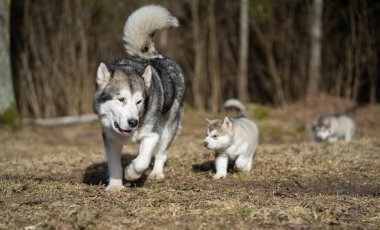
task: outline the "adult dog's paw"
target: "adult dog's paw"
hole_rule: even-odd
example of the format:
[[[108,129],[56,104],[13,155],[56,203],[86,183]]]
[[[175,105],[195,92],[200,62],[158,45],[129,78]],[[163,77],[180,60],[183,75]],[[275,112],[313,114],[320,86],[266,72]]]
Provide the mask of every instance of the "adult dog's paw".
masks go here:
[[[213,179],[217,179],[226,178],[226,174],[215,174],[213,177]]]
[[[131,165],[128,165],[125,169],[124,173],[125,177],[126,180],[130,181],[134,181],[138,179],[142,176],[142,173],[137,172],[135,169],[135,168],[133,164],[129,164]]]
[[[160,172],[156,173],[155,172],[151,172],[149,176],[148,177],[149,180],[163,180],[165,177],[164,173]]]
[[[123,184],[120,179],[120,183],[118,180],[117,182],[111,181],[108,186],[107,185],[106,191],[115,192],[119,192],[125,188],[123,185]]]

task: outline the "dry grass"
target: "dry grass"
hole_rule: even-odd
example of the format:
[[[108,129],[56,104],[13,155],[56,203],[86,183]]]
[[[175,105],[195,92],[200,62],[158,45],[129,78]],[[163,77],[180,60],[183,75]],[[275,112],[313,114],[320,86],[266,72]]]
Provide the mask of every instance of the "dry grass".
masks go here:
[[[16,132],[0,131],[0,207],[0,229],[18,229],[22,228],[37,229],[55,228],[62,229],[124,229],[128,228],[139,229],[153,228],[178,229],[220,229],[233,228],[237,229],[268,228],[364,228],[375,229],[380,226],[380,144],[378,140],[380,132],[379,118],[380,107],[372,107],[359,110],[359,135],[352,143],[321,144],[308,141],[307,133],[301,130],[289,128],[297,125],[287,124],[274,110],[271,117],[258,122],[262,132],[261,139],[265,142],[260,145],[254,164],[253,171],[249,174],[230,172],[226,180],[211,180],[213,153],[201,147],[201,143],[205,133],[205,124],[201,118],[207,116],[212,118],[216,115],[187,112],[184,120],[182,133],[173,144],[166,169],[166,179],[161,182],[153,182],[143,179],[128,185],[127,189],[120,193],[109,193],[104,191],[107,178],[105,160],[98,124],[47,129],[43,128],[26,127]],[[127,164],[136,154],[136,146],[123,148],[123,164]]]

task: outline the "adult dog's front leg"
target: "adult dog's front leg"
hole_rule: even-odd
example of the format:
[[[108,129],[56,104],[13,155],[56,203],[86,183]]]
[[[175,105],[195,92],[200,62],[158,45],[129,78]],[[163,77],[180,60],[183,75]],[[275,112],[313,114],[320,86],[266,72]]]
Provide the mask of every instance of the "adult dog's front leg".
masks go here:
[[[111,191],[120,191],[125,188],[124,187],[122,183],[122,170],[120,154],[122,148],[122,144],[110,139],[104,138],[105,149],[107,158],[109,173],[109,184],[106,189],[106,190]]]
[[[133,160],[131,164],[126,167],[125,172],[125,178],[130,181],[132,181],[136,180],[141,177],[144,172],[148,167],[150,163],[152,156],[154,150],[155,150],[157,143],[159,139],[159,135],[155,133],[153,133],[143,137],[143,138],[140,145],[138,156]]]

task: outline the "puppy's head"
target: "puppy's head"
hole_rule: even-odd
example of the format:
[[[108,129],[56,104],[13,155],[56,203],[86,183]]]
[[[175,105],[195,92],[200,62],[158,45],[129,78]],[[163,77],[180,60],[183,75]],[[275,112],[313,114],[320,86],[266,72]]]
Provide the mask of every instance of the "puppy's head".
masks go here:
[[[203,145],[207,148],[213,150],[223,150],[229,147],[232,143],[232,130],[233,126],[232,122],[229,117],[226,117],[222,120],[211,120],[205,119],[208,121],[209,125],[207,129],[207,136],[204,141]]]
[[[132,133],[139,127],[140,119],[143,114],[144,106],[146,102],[147,95],[146,91],[150,86],[152,75],[152,70],[150,66],[146,67],[143,73],[133,72],[129,72],[122,69],[114,69],[110,70],[105,64],[101,63],[99,66],[97,73],[97,88],[94,107],[96,112],[100,118],[103,127],[111,128],[116,132],[124,136],[128,136]]]
[[[331,123],[328,121],[325,121],[316,123],[312,126],[312,130],[314,134],[315,140],[318,141],[324,141],[328,139],[331,136],[332,132],[331,127]]]

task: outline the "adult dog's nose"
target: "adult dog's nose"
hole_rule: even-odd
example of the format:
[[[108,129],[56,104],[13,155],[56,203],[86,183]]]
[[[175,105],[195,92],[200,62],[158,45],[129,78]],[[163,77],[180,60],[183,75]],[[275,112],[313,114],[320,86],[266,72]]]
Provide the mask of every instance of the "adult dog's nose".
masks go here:
[[[128,124],[131,128],[135,128],[138,124],[138,120],[136,119],[130,119],[128,120]]]
[[[207,147],[208,146],[208,142],[206,140],[203,144],[204,147]]]

